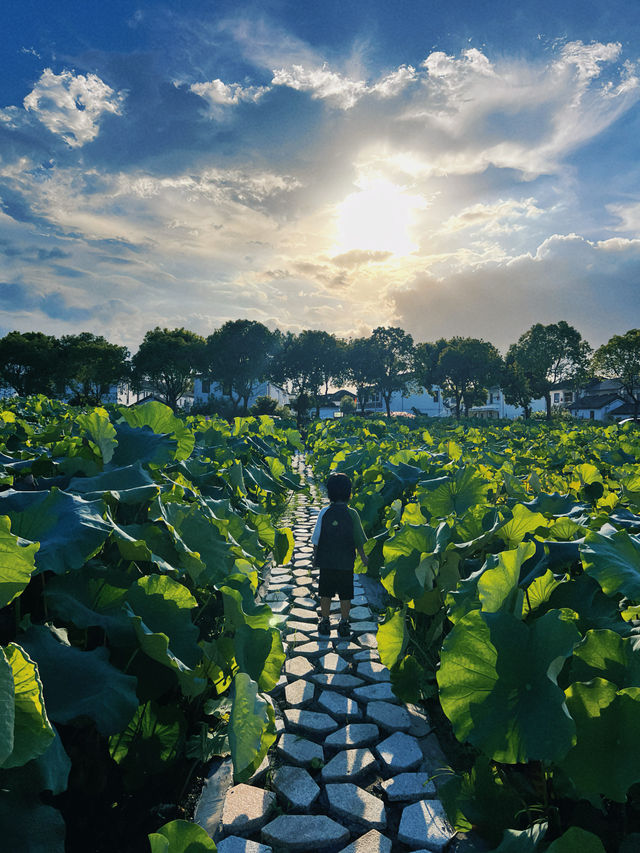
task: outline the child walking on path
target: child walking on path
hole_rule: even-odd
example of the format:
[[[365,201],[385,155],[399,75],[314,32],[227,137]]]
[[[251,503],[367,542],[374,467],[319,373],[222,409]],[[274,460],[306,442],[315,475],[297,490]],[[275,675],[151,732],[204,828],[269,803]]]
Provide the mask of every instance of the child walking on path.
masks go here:
[[[333,595],[338,594],[340,601],[340,620],[337,633],[341,638],[350,636],[349,612],[353,593],[353,573],[356,550],[364,566],[369,562],[363,548],[366,538],[358,512],[347,503],[351,496],[351,481],[346,474],[332,473],[327,480],[327,491],[330,504],[319,513],[311,541],[314,547],[313,563],[319,570],[319,593],[321,600],[321,616],[318,627],[318,633],[323,636],[330,636],[330,603]]]

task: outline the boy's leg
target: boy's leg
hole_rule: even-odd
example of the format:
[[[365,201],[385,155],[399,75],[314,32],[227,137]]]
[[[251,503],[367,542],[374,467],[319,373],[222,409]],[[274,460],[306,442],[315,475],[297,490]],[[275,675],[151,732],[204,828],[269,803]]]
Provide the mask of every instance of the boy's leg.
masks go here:
[[[330,597],[322,596],[321,599],[321,614],[322,618],[329,618],[330,614],[330,604],[331,600]]]
[[[348,621],[350,612],[351,601],[348,599],[340,599],[340,607],[341,619],[344,621]]]

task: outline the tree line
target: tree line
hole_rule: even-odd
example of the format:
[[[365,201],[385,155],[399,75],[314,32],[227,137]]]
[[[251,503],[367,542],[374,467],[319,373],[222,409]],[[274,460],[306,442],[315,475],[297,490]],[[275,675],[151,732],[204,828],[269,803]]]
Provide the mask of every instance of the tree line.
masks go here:
[[[125,381],[140,389],[147,382],[174,409],[198,376],[220,386],[236,413],[246,413],[249,401],[260,383],[268,380],[286,387],[295,397],[299,414],[309,404],[318,415],[322,399],[332,387],[343,385],[355,386],[362,413],[370,394],[379,392],[389,417],[393,393],[408,394],[419,387],[431,391],[437,387],[458,418],[468,413],[471,407],[485,402],[488,387],[501,387],[507,403],[522,407],[525,417],[530,416],[532,400],[545,398],[548,418],[552,413],[552,389],[559,384],[578,390],[594,377],[618,379],[620,398],[632,404],[637,418],[640,404],[640,329],[616,335],[594,352],[576,329],[565,321],[534,325],[509,347],[504,358],[493,344],[478,338],[456,336],[431,342],[415,343],[412,336],[399,327],[377,327],[370,336],[346,340],[322,330],[306,330],[298,334],[270,330],[258,321],[241,319],[227,322],[206,338],[183,328],[170,329],[157,327],[146,333],[137,353],[131,358],[128,349],[88,332],[58,338],[38,332],[11,332],[0,340],[0,382],[22,396],[40,393],[52,396],[66,395],[76,402],[99,403],[112,385]]]

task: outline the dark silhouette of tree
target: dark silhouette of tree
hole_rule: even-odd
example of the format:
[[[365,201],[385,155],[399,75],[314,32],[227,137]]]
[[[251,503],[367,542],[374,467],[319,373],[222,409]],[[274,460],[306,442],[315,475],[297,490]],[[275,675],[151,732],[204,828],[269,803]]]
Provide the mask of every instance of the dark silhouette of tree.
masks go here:
[[[110,343],[102,336],[97,336],[89,332],[83,332],[76,335],[65,335],[60,341],[60,360],[59,371],[60,383],[65,389],[66,393],[71,393],[78,403],[99,404],[110,387],[129,377],[130,367],[128,362],[129,352],[127,348]]]
[[[380,393],[385,402],[387,417],[391,414],[390,406],[392,394],[397,391],[406,394],[414,381],[414,349],[412,336],[397,327],[378,327],[372,332],[371,340],[373,347],[372,352],[374,357],[372,367],[374,375],[374,386]]]
[[[619,380],[620,386],[618,392],[619,398],[624,402],[631,404],[634,412],[633,416],[637,419],[640,411],[640,329],[631,329],[623,335],[615,335],[605,344],[598,348],[594,354],[592,363],[594,370],[604,377]]]
[[[313,401],[316,409],[316,416],[319,416],[320,400],[320,393],[323,386],[327,389],[331,379],[337,379],[344,370],[343,363],[340,357],[338,344],[335,337],[324,331],[314,330],[305,330],[298,335],[288,333],[285,337],[281,348],[274,360],[272,374],[276,381],[289,384],[294,395],[299,396],[305,395]],[[304,418],[303,409],[298,408],[299,419]]]
[[[349,342],[346,347],[345,358],[345,379],[356,387],[356,392],[361,414],[364,414],[367,397],[376,380],[376,371],[375,362],[377,355],[375,346],[370,338],[358,338]]]
[[[59,342],[55,337],[39,332],[24,332],[12,331],[0,340],[0,378],[20,396],[28,396],[34,394],[55,395],[59,382]]]
[[[205,359],[205,342],[202,337],[183,328],[170,329],[157,327],[147,332],[139,349],[132,360],[134,382],[139,386],[145,379],[157,390],[167,404],[175,409],[179,398],[192,387],[195,376],[202,371]]]

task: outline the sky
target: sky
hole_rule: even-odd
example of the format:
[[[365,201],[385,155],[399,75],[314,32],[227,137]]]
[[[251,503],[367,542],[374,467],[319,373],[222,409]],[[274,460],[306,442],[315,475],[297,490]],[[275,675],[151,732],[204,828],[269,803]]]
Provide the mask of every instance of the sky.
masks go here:
[[[534,323],[570,322],[594,348],[640,324],[640,14],[637,0],[508,0],[321,0],[129,2],[125,0],[10,0],[0,13],[0,332],[40,330],[57,336],[89,330],[136,351],[147,329],[185,327],[205,336],[228,320],[249,318],[283,330],[323,329],[344,337],[367,335],[377,326],[401,326],[419,342],[458,335],[484,338],[503,351]]]

